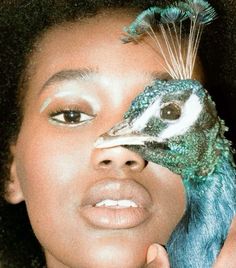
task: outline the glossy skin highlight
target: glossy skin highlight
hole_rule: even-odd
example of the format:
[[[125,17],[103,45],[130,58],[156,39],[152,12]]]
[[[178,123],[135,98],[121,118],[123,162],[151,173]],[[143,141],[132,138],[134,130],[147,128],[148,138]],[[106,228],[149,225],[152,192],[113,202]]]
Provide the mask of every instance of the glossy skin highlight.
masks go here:
[[[31,56],[28,86],[25,103],[23,123],[16,144],[12,146],[14,158],[11,168],[11,178],[15,188],[13,195],[9,195],[8,200],[13,203],[25,200],[32,227],[45,252],[48,268],[87,268],[99,267],[116,268],[120,267],[133,268],[142,267],[145,263],[147,248],[154,242],[165,244],[185,211],[185,192],[181,177],[161,166],[146,162],[137,154],[121,147],[102,149],[94,149],[94,143],[98,137],[122,119],[132,100],[136,96],[153,80],[153,73],[164,73],[162,65],[158,63],[155,51],[149,47],[132,44],[123,45],[120,39],[123,27],[131,22],[133,18],[119,12],[109,13],[90,19],[83,23],[76,23],[59,26],[48,31],[37,45],[36,52]],[[116,193],[118,198],[123,198],[122,188],[128,197],[133,184],[137,191],[133,198],[144,205],[149,217],[132,222],[132,212],[123,211],[119,212],[130,221],[132,225],[110,226],[99,224],[87,218],[82,211],[85,202],[97,202],[97,196],[93,197],[92,189],[96,188],[101,196]],[[65,117],[62,111],[71,111],[82,112],[82,122],[70,124],[63,122]],[[145,192],[150,202],[140,201],[137,195]],[[100,185],[109,188],[108,193],[103,194]],[[109,218],[111,213],[101,212]],[[62,72],[69,74],[63,78]]]

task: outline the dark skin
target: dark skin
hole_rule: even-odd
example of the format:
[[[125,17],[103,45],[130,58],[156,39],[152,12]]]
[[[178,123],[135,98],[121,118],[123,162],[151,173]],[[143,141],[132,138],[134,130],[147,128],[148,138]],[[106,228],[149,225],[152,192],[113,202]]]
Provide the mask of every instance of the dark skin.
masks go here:
[[[148,248],[147,255],[147,263],[146,267],[160,267],[165,268],[169,267],[168,257],[166,252],[163,247],[159,245],[153,244]],[[235,262],[228,256],[233,255],[232,251],[236,246],[232,244],[234,244],[234,239],[231,238],[234,236],[235,229],[235,222],[230,230],[229,236],[220,254],[216,264],[214,268],[226,267],[226,263],[227,263],[227,267],[230,267]],[[12,195],[13,199],[10,197],[12,203],[16,202],[21,201],[25,198],[24,196],[14,195],[16,196]],[[15,184],[14,186],[18,187],[20,186]],[[20,194],[21,194],[20,190],[19,192],[14,192]],[[230,262],[229,264],[229,260],[230,258]],[[14,200],[15,197],[15,202]]]

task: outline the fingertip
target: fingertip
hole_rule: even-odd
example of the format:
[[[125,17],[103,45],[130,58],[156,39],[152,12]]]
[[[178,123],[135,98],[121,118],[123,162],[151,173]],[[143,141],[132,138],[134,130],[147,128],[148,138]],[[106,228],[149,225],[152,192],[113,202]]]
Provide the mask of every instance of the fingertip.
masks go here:
[[[154,244],[152,245],[148,248],[147,257],[147,263],[150,263],[151,262],[157,257],[158,245]]]
[[[152,261],[156,258],[157,258],[158,255],[161,254],[162,246],[161,246],[157,244],[153,244],[148,248],[147,257],[147,263],[153,262]]]
[[[147,257],[147,264],[154,262],[160,266],[158,267],[169,267],[169,262],[167,253],[164,247],[158,244],[153,244],[148,248]]]

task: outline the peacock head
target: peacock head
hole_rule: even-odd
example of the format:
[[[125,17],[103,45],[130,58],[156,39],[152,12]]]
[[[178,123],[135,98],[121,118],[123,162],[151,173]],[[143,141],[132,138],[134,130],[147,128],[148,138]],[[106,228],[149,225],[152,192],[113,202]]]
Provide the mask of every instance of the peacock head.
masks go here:
[[[135,98],[129,109],[125,114],[123,122],[116,125],[109,131],[97,140],[95,146],[102,148],[116,146],[124,146],[138,153],[145,159],[166,167],[175,173],[180,174],[184,180],[204,181],[214,170],[221,153],[229,153],[229,143],[224,137],[225,126],[223,121],[218,118],[214,103],[199,81],[192,80],[194,67],[201,35],[204,27],[213,21],[216,17],[216,12],[206,0],[188,0],[177,2],[164,8],[152,7],[140,13],[137,17],[125,30],[124,43],[134,41],[138,43],[141,36],[148,35],[154,43],[164,62],[164,67],[173,80],[166,81],[160,80],[154,80],[151,85],[147,86],[141,94]],[[183,31],[183,22],[190,22],[189,26]]]
[[[116,125],[97,140],[95,146],[99,148],[103,148],[117,146],[123,146],[138,153],[145,159],[166,167],[175,173],[180,174],[186,180],[193,179],[197,180],[206,176],[212,172],[220,154],[220,153],[225,146],[226,140],[222,137],[225,130],[224,123],[218,118],[214,103],[207,92],[199,82],[194,80],[170,80],[169,81],[157,80],[153,81],[152,84],[146,87],[143,92],[134,99],[129,109],[124,116],[124,120]]]

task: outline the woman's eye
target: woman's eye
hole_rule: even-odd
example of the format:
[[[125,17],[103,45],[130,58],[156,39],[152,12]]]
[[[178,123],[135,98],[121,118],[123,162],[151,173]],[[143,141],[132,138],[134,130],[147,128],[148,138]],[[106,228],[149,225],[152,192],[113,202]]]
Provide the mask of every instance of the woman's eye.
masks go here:
[[[181,108],[178,104],[173,102],[174,103],[168,103],[163,105],[163,107],[161,107],[160,114],[161,119],[166,120],[176,120],[180,118],[181,114]]]
[[[94,117],[94,116],[86,114],[82,112],[74,110],[64,110],[66,111],[61,111],[50,115],[51,120],[52,120],[61,124],[69,125],[73,125],[76,126],[89,121],[93,119]]]

